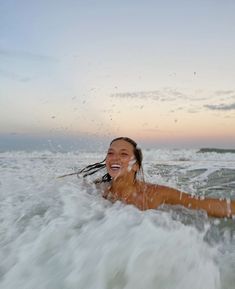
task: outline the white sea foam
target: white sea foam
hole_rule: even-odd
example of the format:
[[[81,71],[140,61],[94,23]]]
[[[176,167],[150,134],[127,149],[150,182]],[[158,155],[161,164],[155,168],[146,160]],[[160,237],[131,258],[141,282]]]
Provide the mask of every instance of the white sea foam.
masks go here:
[[[0,156],[0,289],[7,289],[49,289],[78,289],[145,288],[204,289],[233,289],[235,260],[234,249],[234,222],[212,222],[199,213],[180,208],[159,210],[140,211],[132,206],[123,205],[119,202],[112,204],[101,197],[100,193],[91,183],[75,176],[56,180],[56,176],[104,159],[103,153],[85,153],[73,152],[67,153],[35,152],[4,152]],[[179,181],[181,174],[188,180],[184,175],[196,169],[206,169],[207,174],[202,170],[200,175],[195,173],[190,183],[183,185],[195,188],[198,178],[205,180],[214,172],[219,169],[218,160],[213,161],[211,156],[205,159],[210,160],[206,166],[203,159],[196,161],[195,151],[177,153],[177,159],[174,151],[165,153],[165,161],[163,157],[164,152],[153,151],[147,152],[144,165],[147,176],[151,181],[158,180],[164,183],[170,183],[175,186],[182,185]],[[162,172],[161,165],[167,165],[165,174],[159,176]],[[234,169],[233,165],[229,161],[225,168]],[[190,161],[180,161],[178,157],[188,159]],[[226,162],[226,157],[220,161]],[[174,172],[178,172],[177,179]]]
[[[130,160],[128,166],[128,171],[130,172],[133,167],[133,166],[136,162],[136,159],[134,158]]]

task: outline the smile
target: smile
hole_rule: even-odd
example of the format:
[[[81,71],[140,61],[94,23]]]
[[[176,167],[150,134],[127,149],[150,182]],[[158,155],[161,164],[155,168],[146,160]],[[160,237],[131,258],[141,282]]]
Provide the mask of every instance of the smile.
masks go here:
[[[117,170],[121,169],[121,166],[117,164],[114,164],[110,166],[112,170],[116,171]]]

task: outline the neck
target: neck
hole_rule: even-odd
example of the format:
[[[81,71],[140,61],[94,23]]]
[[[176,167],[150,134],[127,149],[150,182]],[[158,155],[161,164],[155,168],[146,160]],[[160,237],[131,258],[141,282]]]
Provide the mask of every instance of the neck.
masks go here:
[[[130,190],[134,188],[135,186],[136,181],[133,175],[129,175],[124,177],[119,177],[112,179],[111,186],[111,190],[114,192],[121,193],[121,192]]]

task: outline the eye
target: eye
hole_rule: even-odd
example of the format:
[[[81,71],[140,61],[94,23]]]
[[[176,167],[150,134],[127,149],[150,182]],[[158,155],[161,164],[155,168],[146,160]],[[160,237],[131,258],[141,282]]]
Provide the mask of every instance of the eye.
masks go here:
[[[123,152],[122,154],[121,152],[121,156],[128,156],[128,154]]]

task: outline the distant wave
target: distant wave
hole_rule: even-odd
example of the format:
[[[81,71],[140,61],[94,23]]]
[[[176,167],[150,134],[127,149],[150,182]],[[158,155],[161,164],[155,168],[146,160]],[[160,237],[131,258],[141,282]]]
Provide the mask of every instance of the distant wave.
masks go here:
[[[196,153],[205,153],[209,152],[224,153],[235,153],[235,149],[227,149],[211,148],[202,148]]]

